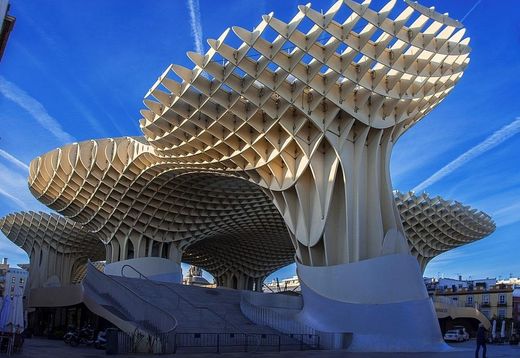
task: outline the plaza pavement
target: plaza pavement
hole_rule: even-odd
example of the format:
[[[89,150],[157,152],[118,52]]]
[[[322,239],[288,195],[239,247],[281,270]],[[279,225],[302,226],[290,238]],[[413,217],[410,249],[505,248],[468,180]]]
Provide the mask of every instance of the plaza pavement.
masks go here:
[[[458,351],[446,353],[352,353],[341,351],[304,351],[257,353],[250,352],[217,354],[215,353],[194,353],[184,354],[180,353],[173,355],[161,355],[161,357],[211,358],[209,357],[235,358],[247,356],[255,356],[259,358],[294,358],[295,356],[305,358],[345,357],[350,358],[398,358],[402,357],[406,358],[410,357],[427,358],[459,358],[474,357],[475,340],[470,341],[453,345]],[[61,341],[34,338],[25,340],[23,353],[19,354],[14,354],[13,357],[24,358],[90,358],[107,357],[104,351],[82,346],[74,348],[66,345]],[[488,348],[488,358],[508,357],[520,357],[520,346],[500,345],[490,345]],[[134,355],[119,355],[114,357],[124,358],[129,357],[153,357],[150,355],[136,354]]]

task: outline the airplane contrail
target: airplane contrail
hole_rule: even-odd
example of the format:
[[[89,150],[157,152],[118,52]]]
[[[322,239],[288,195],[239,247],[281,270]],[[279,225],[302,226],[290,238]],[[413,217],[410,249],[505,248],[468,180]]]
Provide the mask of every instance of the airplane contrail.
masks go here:
[[[463,165],[482,154],[488,151],[520,132],[520,118],[517,118],[516,120],[498,130],[479,144],[470,149],[452,161],[412,189],[412,191],[417,192],[421,191],[430,186],[444,177],[450,174]]]
[[[199,0],[187,0],[190,18],[190,24],[195,47],[196,50],[199,54],[204,55],[203,37],[203,33],[201,24],[200,13]]]

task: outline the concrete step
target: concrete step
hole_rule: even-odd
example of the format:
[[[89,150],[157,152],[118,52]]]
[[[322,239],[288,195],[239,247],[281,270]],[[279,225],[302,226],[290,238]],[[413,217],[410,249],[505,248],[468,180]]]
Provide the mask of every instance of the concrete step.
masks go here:
[[[268,327],[257,325],[247,319],[240,310],[241,291],[221,288],[206,288],[170,283],[158,283],[144,279],[128,278],[112,276],[113,279],[117,280],[141,296],[147,301],[161,307],[171,313],[178,321],[178,332],[222,333],[226,332],[247,333],[280,333]]]

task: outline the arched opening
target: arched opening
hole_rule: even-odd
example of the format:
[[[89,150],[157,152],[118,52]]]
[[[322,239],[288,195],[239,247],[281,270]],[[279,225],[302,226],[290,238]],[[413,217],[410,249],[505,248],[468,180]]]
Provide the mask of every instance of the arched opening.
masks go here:
[[[128,240],[127,243],[127,252],[126,259],[133,259],[135,254],[134,252],[134,248],[133,244],[131,240]]]
[[[236,276],[234,274],[232,277],[232,287],[233,289],[237,289],[238,287],[238,280]]]
[[[161,257],[167,259],[168,259],[168,255],[170,244],[171,243],[163,243],[161,253]]]
[[[161,248],[161,243],[156,241],[153,241],[152,245],[151,256],[154,257],[159,257],[159,255]]]
[[[145,240],[144,246],[145,244],[144,251],[144,257],[146,257],[150,256],[150,240],[151,239],[147,238]]]
[[[106,254],[105,259],[107,263],[110,263],[112,259],[112,245],[110,244],[106,244],[108,245],[105,245]]]

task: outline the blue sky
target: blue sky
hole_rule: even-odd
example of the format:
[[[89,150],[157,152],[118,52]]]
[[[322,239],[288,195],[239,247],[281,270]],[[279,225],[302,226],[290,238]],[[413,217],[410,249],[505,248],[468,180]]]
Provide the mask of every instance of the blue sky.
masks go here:
[[[17,19],[0,66],[0,215],[15,211],[46,209],[31,196],[26,184],[27,164],[36,156],[68,142],[113,136],[140,135],[138,123],[143,96],[170,63],[191,66],[185,52],[208,47],[205,39],[218,37],[228,26],[237,25],[250,29],[260,21],[261,15],[273,11],[278,18],[288,21],[305,1],[246,0],[154,1],[76,1],[56,0],[51,2],[12,0],[11,12]],[[520,276],[520,104],[518,93],[520,70],[520,24],[514,0],[501,2],[499,7],[492,0],[442,1],[422,0],[422,4],[435,7],[457,19],[463,19],[473,47],[470,64],[463,78],[444,102],[400,139],[393,152],[391,168],[394,188],[403,191],[411,190],[430,178],[436,179],[423,189],[430,194],[460,201],[491,214],[497,222],[497,231],[486,239],[441,255],[428,265],[426,275],[490,277]],[[9,258],[11,263],[27,262],[26,254],[0,234],[0,256]],[[328,9],[334,1],[313,1],[314,9]],[[295,274],[292,266],[281,270],[274,275],[281,278]],[[376,9],[382,1],[374,1]]]

